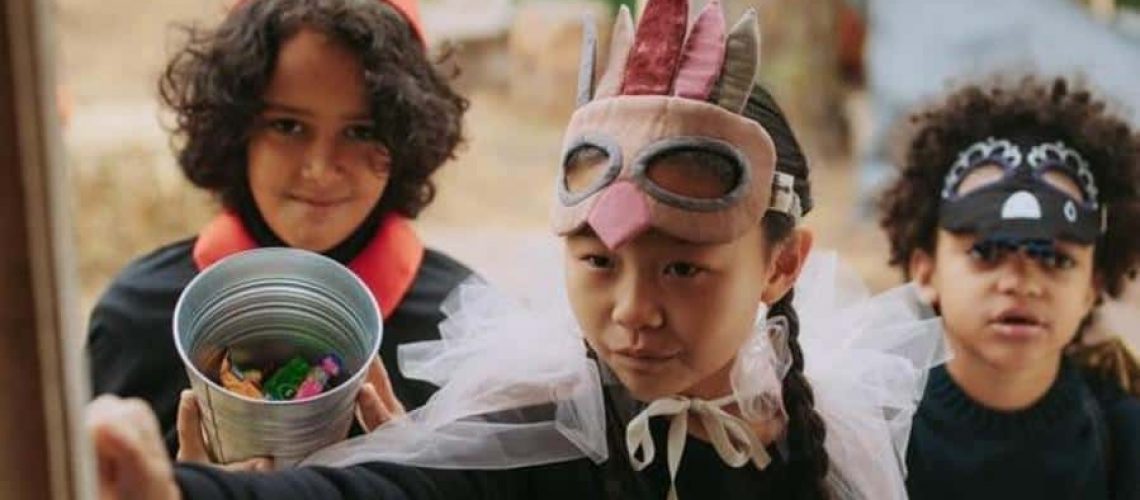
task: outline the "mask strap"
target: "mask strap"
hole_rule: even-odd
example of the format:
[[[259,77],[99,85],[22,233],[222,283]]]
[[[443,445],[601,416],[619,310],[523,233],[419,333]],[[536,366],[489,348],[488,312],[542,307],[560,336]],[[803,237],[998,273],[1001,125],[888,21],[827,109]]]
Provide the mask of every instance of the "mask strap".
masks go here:
[[[795,181],[795,177],[789,174],[778,171],[774,173],[772,202],[768,210],[789,215],[797,225],[803,216],[802,202],[800,198],[794,189]]]

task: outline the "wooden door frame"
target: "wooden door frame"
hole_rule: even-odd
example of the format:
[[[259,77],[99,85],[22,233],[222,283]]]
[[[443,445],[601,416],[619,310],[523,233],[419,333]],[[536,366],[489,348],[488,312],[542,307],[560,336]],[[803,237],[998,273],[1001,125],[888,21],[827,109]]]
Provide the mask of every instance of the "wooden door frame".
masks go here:
[[[7,381],[0,397],[0,498],[57,499],[92,498],[93,470],[89,445],[82,430],[82,408],[89,394],[81,336],[76,318],[76,284],[68,214],[69,192],[55,107],[55,58],[51,2],[38,0],[4,0],[0,5],[0,380]]]

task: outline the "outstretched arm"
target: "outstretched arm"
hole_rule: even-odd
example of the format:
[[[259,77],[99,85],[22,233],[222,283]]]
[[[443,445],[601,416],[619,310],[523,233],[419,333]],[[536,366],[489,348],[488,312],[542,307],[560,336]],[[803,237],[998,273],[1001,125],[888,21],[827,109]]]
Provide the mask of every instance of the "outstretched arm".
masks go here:
[[[476,472],[429,470],[383,463],[374,463],[345,468],[304,467],[268,473],[235,472],[204,464],[186,464],[172,465],[164,449],[157,422],[149,407],[142,400],[102,396],[88,406],[87,426],[95,447],[99,465],[100,500],[169,500],[194,499],[247,500],[262,499],[359,499],[382,500],[507,499],[520,496],[511,472]]]

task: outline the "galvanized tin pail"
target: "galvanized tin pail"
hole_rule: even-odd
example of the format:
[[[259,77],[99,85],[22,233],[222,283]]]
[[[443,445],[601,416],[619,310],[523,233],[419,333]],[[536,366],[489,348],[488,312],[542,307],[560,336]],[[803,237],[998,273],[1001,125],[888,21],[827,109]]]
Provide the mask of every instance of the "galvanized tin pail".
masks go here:
[[[342,265],[319,254],[288,248],[264,248],[241,253],[227,258],[206,269],[187,286],[176,304],[173,329],[176,345],[201,408],[203,429],[215,460],[226,463],[257,457],[273,457],[278,467],[292,465],[310,453],[345,438],[353,420],[355,399],[372,357],[376,355],[382,338],[382,317],[373,295],[357,276]],[[234,348],[252,357],[251,363],[279,362],[298,354],[310,359],[332,352],[342,359],[345,379],[338,386],[310,399],[295,401],[273,401],[252,399],[226,390],[217,381],[218,370],[227,348]]]

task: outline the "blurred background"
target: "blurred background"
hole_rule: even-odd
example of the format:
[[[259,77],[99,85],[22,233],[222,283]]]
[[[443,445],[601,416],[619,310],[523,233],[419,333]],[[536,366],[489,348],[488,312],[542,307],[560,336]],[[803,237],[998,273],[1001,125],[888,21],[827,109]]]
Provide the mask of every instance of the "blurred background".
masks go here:
[[[874,220],[873,201],[879,185],[891,172],[884,147],[891,127],[910,108],[958,81],[990,75],[1000,70],[1076,74],[1108,94],[1128,117],[1140,117],[1140,0],[723,0],[731,23],[750,5],[759,8],[763,34],[762,79],[788,113],[811,162],[817,209],[807,218],[822,247],[838,249],[876,290],[898,282],[898,274],[886,267],[886,244]],[[558,243],[546,230],[547,205],[558,162],[562,128],[570,113],[574,93],[583,11],[593,11],[604,40],[616,6],[636,0],[421,0],[432,51],[451,50],[462,72],[456,83],[473,104],[467,119],[467,144],[438,177],[439,196],[417,223],[425,239],[510,290],[525,291],[537,277],[536,268],[557,265]],[[111,278],[130,260],[165,243],[193,235],[219,206],[183,180],[174,162],[165,123],[170,121],[157,106],[156,80],[165,61],[183,39],[177,24],[215,24],[224,14],[224,0],[55,0],[59,93],[67,159],[74,196],[72,208],[84,315]]]

